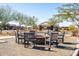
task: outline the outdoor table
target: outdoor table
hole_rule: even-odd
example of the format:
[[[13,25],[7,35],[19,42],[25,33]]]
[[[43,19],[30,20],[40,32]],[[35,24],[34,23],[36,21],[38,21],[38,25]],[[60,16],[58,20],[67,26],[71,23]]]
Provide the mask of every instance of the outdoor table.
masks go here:
[[[45,45],[46,40],[50,37],[43,35],[36,35],[35,38],[36,40],[36,44]]]
[[[30,41],[31,42],[34,44],[39,45],[44,45],[44,47],[48,47],[50,51],[51,45],[51,41],[50,43],[51,39],[50,38],[51,36],[47,34],[47,36],[45,32],[39,33],[41,32],[37,33],[39,32],[36,32],[35,36],[34,40],[35,39],[34,41]],[[30,32],[25,32],[28,33]],[[57,33],[56,31],[55,33]],[[42,33],[43,33],[43,34],[42,35]],[[28,42],[29,43],[29,40]]]
[[[49,38],[49,36],[37,35],[35,37],[36,40],[44,40]]]
[[[36,35],[36,44],[41,45],[45,45],[42,47],[48,47],[48,51],[49,50],[51,49],[50,45],[51,47],[50,41],[49,37],[50,39],[50,37],[46,35]],[[45,42],[50,42],[48,44]]]

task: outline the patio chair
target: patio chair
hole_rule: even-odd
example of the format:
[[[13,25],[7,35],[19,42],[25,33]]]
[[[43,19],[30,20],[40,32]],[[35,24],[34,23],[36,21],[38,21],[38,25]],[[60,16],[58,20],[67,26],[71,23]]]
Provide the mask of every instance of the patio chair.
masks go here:
[[[52,43],[55,44],[56,44],[57,47],[59,43],[58,38],[58,32],[52,32],[50,36],[50,43],[49,41],[50,48]]]
[[[58,39],[62,41],[63,44],[64,42],[64,38],[65,32],[59,32]]]
[[[25,49],[27,44],[27,47],[29,47],[30,43],[32,46],[31,42],[32,44],[35,40],[35,32],[28,32],[24,33],[24,45]],[[35,47],[35,44],[34,45]]]
[[[22,43],[23,43],[24,39],[24,32],[16,32],[16,43],[19,43],[17,44]]]
[[[57,47],[59,43],[58,38],[58,32],[51,32],[47,35],[50,37],[46,38],[45,39],[45,44],[44,45],[48,46],[48,50],[50,51],[51,49],[51,45],[55,44],[56,46]]]
[[[15,38],[16,44],[18,40],[17,35],[17,31],[15,31]]]

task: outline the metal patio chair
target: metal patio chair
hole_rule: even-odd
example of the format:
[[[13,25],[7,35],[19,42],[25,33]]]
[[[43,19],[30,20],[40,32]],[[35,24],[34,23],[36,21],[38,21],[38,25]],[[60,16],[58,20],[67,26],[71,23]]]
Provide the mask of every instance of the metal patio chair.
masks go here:
[[[24,32],[19,32],[17,31],[15,35],[16,37],[16,43],[19,43],[17,44],[22,43],[24,42]]]
[[[29,45],[32,45],[32,43],[35,41],[35,32],[26,32],[26,33],[24,33],[24,47],[26,47],[26,46],[29,47]],[[34,45],[34,44],[33,44]]]
[[[58,32],[52,32],[50,36],[50,41],[49,42],[50,48],[52,43],[56,45],[57,47],[59,43],[58,38]]]
[[[64,40],[65,32],[59,32],[58,39],[62,41],[63,44],[64,42]]]

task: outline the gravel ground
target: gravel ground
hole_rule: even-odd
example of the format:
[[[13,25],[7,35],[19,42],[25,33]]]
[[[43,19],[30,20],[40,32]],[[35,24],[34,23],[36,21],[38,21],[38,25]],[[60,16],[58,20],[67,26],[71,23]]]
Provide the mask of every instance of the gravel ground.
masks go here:
[[[65,42],[66,43],[62,44],[63,43],[59,44],[59,47],[53,47],[55,46],[51,47],[54,49],[50,51],[47,51],[38,49],[24,48],[23,44],[19,44],[15,43],[15,38],[10,38],[12,39],[8,38],[10,39],[1,39],[6,41],[7,42],[0,43],[0,56],[71,56],[73,53],[76,47],[76,39],[78,38],[74,37],[71,37],[65,36]]]

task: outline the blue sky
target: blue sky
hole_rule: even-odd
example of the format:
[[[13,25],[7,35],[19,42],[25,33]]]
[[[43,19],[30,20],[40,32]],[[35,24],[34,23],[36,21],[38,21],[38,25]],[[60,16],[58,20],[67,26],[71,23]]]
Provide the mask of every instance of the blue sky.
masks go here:
[[[2,4],[4,3],[0,4],[0,7],[2,5],[6,6],[4,5],[9,5],[13,10],[17,10],[17,11],[22,13],[27,16],[34,16],[38,18],[37,24],[41,23],[46,21],[59,11],[56,9],[64,4],[62,3],[10,3],[4,4],[6,3]],[[67,26],[69,24],[70,26],[70,23],[64,22],[60,24],[60,26],[64,25],[62,26]],[[13,23],[12,21],[11,23]]]
[[[46,21],[50,18],[55,14],[57,13],[57,7],[59,7],[64,4],[60,3],[11,3],[13,4],[9,3],[11,4],[7,3],[9,4],[0,4],[1,5],[8,5],[14,10],[16,10],[28,16],[34,16],[38,18],[38,23],[40,23]]]

